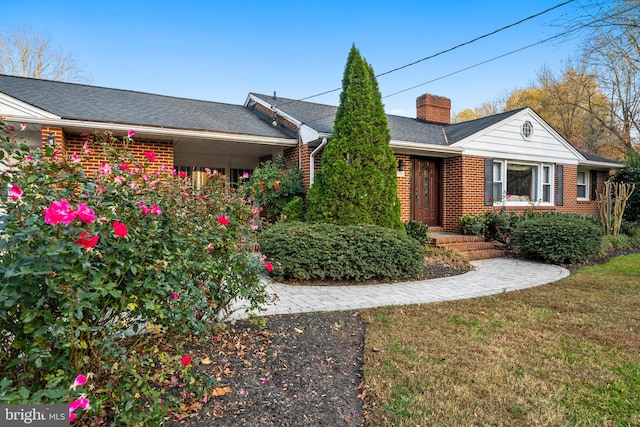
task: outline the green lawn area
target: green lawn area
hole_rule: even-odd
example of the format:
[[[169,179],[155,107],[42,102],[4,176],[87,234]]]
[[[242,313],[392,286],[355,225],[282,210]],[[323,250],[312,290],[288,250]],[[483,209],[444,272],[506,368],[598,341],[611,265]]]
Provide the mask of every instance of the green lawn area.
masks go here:
[[[371,425],[382,426],[566,426],[640,426],[640,253],[613,259],[604,265],[585,267],[564,280],[536,288],[477,299],[411,306],[373,309],[363,312],[367,327],[364,369],[371,412]]]

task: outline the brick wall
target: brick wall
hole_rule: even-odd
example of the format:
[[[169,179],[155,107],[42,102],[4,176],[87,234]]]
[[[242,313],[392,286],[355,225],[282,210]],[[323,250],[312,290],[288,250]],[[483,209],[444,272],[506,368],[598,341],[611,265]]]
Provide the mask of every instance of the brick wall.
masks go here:
[[[463,215],[476,215],[488,212],[501,210],[501,207],[484,205],[484,158],[467,156],[447,158],[443,160],[442,177],[443,192],[442,199],[442,218],[441,223],[445,230],[451,232],[459,232],[458,218]],[[577,201],[577,165],[564,165],[564,183],[563,206],[529,206],[507,207],[506,211],[521,214],[532,209],[537,212],[556,212],[598,216],[597,200]],[[602,192],[605,182],[609,177],[609,173],[605,171],[599,171],[597,175],[596,186],[598,194]],[[557,192],[557,178],[555,191]]]
[[[42,148],[45,150],[48,144],[49,132],[51,132],[55,139],[55,148],[63,152],[67,151],[66,137],[62,129],[58,127],[52,127],[42,126]]]
[[[407,155],[395,155],[396,165],[400,161],[402,161],[404,165],[404,176],[398,176],[397,179],[398,182],[397,187],[398,196],[401,206],[401,221],[405,222],[411,220],[411,178],[412,168],[411,157]]]
[[[96,144],[88,144],[92,151],[91,153],[85,153],[84,150],[85,137],[79,134],[64,134],[60,128],[53,132],[56,136],[56,147],[66,150],[67,154],[75,153],[82,159],[81,164],[87,173],[93,173],[98,171],[100,164],[107,160],[102,153],[102,148]],[[149,167],[149,172],[160,171],[163,166],[174,167],[173,144],[170,142],[165,142],[146,140],[136,140],[127,147],[129,152],[133,154],[136,160],[142,163],[145,162],[144,152],[148,151],[152,151],[156,154],[157,162],[151,163]],[[43,127],[42,132],[43,144],[46,144],[46,140],[48,133],[52,128]],[[119,144],[121,148],[123,144]]]

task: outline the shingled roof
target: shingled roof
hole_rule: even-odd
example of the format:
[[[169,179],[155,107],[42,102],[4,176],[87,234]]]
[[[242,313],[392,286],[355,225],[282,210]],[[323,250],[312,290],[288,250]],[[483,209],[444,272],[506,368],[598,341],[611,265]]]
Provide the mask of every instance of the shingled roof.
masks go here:
[[[337,106],[327,105],[255,93],[250,94],[264,101],[284,113],[298,120],[319,132],[332,134]],[[392,140],[399,141],[406,141],[442,145],[447,145],[442,125],[428,123],[412,118],[386,114]]]
[[[187,130],[210,131],[282,138],[287,136],[280,131],[256,117],[252,112],[240,105],[236,105],[166,96],[135,91],[107,88],[87,85],[4,75],[0,75],[0,92],[65,119],[180,129]]]

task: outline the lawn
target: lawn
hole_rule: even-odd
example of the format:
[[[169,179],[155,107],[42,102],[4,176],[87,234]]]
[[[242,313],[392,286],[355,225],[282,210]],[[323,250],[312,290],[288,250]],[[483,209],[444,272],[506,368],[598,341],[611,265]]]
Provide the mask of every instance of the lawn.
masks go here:
[[[470,425],[513,426],[569,425],[592,426],[638,426],[640,420],[640,254],[618,257],[603,265],[584,267],[562,281],[530,289],[477,299],[411,306],[373,309],[361,312],[367,324],[364,364],[364,374],[368,387],[368,416],[371,426],[466,426]]]

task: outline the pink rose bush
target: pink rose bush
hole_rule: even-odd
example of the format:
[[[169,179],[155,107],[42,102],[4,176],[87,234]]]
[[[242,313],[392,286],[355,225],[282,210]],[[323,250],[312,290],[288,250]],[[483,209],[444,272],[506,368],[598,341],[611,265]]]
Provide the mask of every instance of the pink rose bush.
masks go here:
[[[198,190],[172,170],[172,165],[160,165],[150,150],[139,161],[119,148],[132,143],[133,132],[120,140],[107,132],[87,139],[82,149],[83,161],[93,159],[95,170],[83,170],[83,162],[75,162],[71,154],[47,148],[44,152],[31,152],[0,131],[0,148],[6,152],[0,159],[2,184],[9,190],[0,201],[0,270],[5,273],[0,291],[0,327],[4,337],[13,337],[9,345],[2,345],[0,364],[5,379],[0,384],[0,393],[6,403],[54,402],[68,392],[60,387],[78,372],[96,372],[92,402],[100,402],[120,414],[123,425],[160,425],[169,406],[149,403],[159,388],[139,385],[132,371],[150,361],[144,358],[157,353],[139,348],[131,355],[122,337],[144,331],[149,324],[164,334],[203,333],[230,314],[232,302],[241,296],[249,309],[256,310],[266,301],[265,286],[258,280],[266,265],[251,251],[257,239],[251,225],[254,218],[251,205],[243,199],[241,189],[230,186],[224,175],[211,173],[207,185]],[[71,401],[70,416],[82,409],[93,410],[85,395]],[[151,397],[130,403],[125,394],[136,388],[138,394]],[[86,377],[76,376],[74,387],[85,386]],[[147,379],[163,384],[159,376]],[[151,375],[154,370],[139,368]]]

